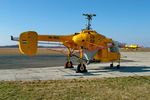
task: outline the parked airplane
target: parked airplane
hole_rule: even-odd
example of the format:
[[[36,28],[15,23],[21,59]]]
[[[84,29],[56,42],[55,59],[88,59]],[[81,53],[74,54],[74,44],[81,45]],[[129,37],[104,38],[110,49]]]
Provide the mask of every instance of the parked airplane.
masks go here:
[[[136,49],[137,51],[138,48],[142,48],[142,46],[134,45],[129,45],[131,46],[126,45],[122,48],[129,49]]]

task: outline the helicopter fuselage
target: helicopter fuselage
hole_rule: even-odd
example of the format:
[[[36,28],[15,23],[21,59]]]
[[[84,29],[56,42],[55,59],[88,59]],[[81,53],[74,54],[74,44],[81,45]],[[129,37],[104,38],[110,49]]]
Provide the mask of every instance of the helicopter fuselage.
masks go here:
[[[19,42],[19,48],[21,52],[21,53],[26,54],[32,56],[34,56],[36,53],[38,46],[38,41],[47,41],[60,42],[65,46],[74,50],[80,50],[81,47],[82,49],[90,52],[91,51],[97,50],[97,52],[94,56],[94,59],[103,62],[109,62],[114,61],[120,59],[119,51],[114,43],[115,42],[111,39],[107,38],[104,36],[100,34],[93,30],[82,30],[81,32],[69,35],[38,35],[36,32],[32,31],[24,32],[20,35]]]

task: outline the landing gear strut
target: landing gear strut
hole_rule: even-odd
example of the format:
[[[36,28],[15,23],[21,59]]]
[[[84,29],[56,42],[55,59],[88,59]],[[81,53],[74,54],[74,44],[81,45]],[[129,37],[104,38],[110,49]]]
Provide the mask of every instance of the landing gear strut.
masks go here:
[[[81,47],[80,51],[79,64],[77,67],[76,72],[78,73],[82,73],[87,72],[86,66],[83,62],[83,48]],[[68,60],[65,66],[65,68],[73,68],[73,64],[70,59],[71,55],[71,54],[74,52],[69,49],[71,48],[68,48]]]
[[[83,62],[82,60],[83,58],[83,49],[81,49],[80,52],[79,63],[80,63],[77,67],[76,73],[77,72],[78,73],[82,73],[87,72],[86,66]]]
[[[71,55],[71,51],[69,47],[68,50],[68,60],[65,66],[65,68],[74,68],[73,65],[73,64],[70,59]]]

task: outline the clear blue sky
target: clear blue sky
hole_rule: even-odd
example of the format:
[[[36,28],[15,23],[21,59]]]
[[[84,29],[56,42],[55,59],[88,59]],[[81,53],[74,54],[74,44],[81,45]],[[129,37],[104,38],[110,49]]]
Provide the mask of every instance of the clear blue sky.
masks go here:
[[[86,20],[82,15],[84,13],[93,13],[98,15],[92,19],[92,28],[98,32],[108,37],[118,41],[123,42],[130,44],[137,44],[146,46],[150,46],[150,0],[0,0],[0,45],[10,45],[18,43],[10,40],[10,35],[17,36],[22,32],[31,30],[32,31],[36,31],[40,34],[53,34],[59,35],[59,34],[63,35],[72,34],[80,31],[85,28]]]

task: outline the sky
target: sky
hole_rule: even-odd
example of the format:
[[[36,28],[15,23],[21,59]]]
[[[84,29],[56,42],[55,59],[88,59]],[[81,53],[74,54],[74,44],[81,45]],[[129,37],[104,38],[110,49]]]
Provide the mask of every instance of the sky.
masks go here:
[[[14,45],[18,43],[9,39],[11,35],[18,37],[22,32],[29,31],[35,31],[39,34],[52,35],[64,35],[73,34],[80,31],[86,27],[86,21],[85,16],[82,16],[83,13],[87,14],[96,14],[97,16],[92,18],[92,29],[97,31],[99,33],[105,35],[105,36],[114,40],[129,44],[136,44],[147,47],[150,47],[150,0],[0,0],[0,46],[9,45]]]

